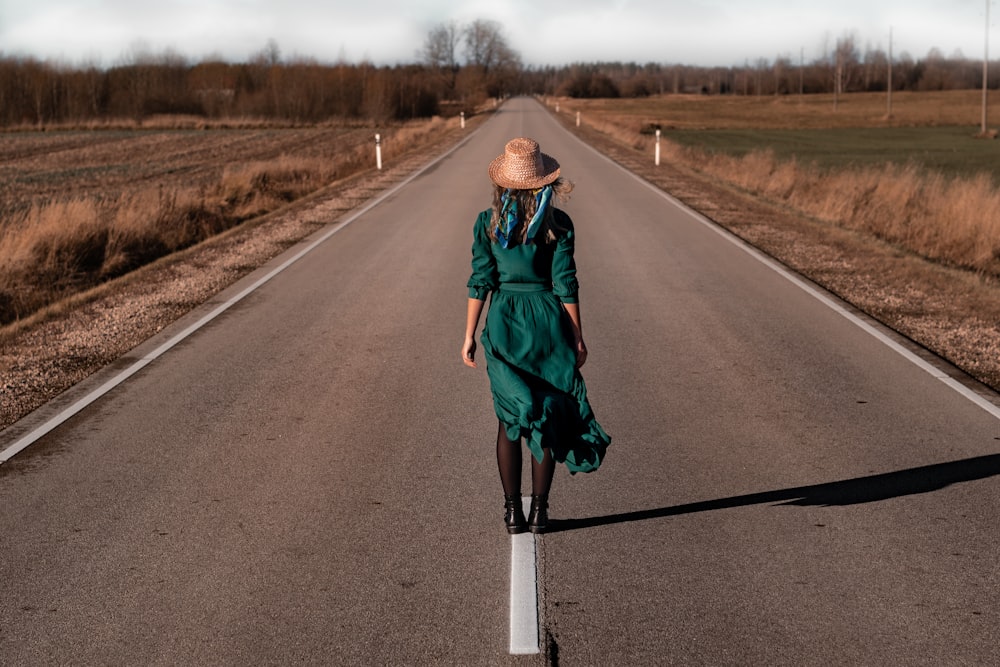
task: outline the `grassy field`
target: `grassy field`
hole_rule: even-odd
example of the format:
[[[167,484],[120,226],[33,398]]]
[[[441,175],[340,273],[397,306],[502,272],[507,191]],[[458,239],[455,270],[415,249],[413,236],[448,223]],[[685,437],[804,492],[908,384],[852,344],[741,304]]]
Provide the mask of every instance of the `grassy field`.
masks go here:
[[[835,108],[832,95],[766,97],[716,96],[664,96],[634,100],[575,100],[562,102],[594,124],[607,123],[640,136],[650,136],[654,128],[661,128],[664,138],[684,146],[737,156],[768,149],[780,160],[795,158],[798,162],[839,169],[890,163],[901,164],[912,163],[949,175],[968,177],[984,171],[1000,183],[1000,142],[979,140],[982,96],[980,91],[946,91],[942,92],[898,92],[893,95],[892,118],[887,117],[887,99],[884,93],[843,94]],[[1000,117],[1000,91],[990,91],[991,117]]]
[[[641,100],[549,100],[549,105],[560,104],[560,113],[581,114],[581,121],[629,146],[653,153],[653,128],[663,130],[663,159],[726,183],[829,224],[864,232],[931,260],[993,276],[1000,275],[1000,141],[978,138],[982,94],[976,91],[895,93],[892,116],[887,116],[885,94],[843,94],[835,107],[832,96],[776,97],[663,96]],[[1000,104],[1000,96],[994,91],[990,104]]]
[[[841,96],[836,106],[832,95],[744,96],[667,95],[633,99],[561,100],[561,111],[580,111],[585,117],[600,120],[614,119],[617,124],[632,126],[637,132],[657,124],[663,129],[813,129],[879,127],[944,126],[966,126],[976,129],[981,121],[981,92],[971,90],[933,92],[896,92],[893,96],[892,118],[887,118],[887,96],[883,93],[853,93]],[[990,91],[990,108],[1000,113],[1000,91]]]
[[[976,139],[968,126],[801,129],[748,129],[670,130],[663,133],[665,138],[686,147],[697,147],[713,153],[725,153],[740,157],[765,148],[773,152],[778,160],[796,159],[801,162],[813,163],[824,169],[844,169],[893,163],[898,165],[917,164],[927,169],[962,177],[970,177],[980,173],[989,173],[996,183],[1000,184],[1000,142]]]
[[[0,133],[0,213],[48,202],[89,197],[105,199],[148,186],[167,189],[209,187],[218,182],[227,167],[275,160],[284,155],[335,162],[353,149],[373,142],[373,131],[367,128],[329,126],[298,128],[222,128],[194,129],[144,128]]]
[[[244,127],[112,128],[0,133],[0,326],[24,318],[58,300],[114,278],[283,205],[358,171],[375,167],[374,129],[361,123],[291,127]],[[454,124],[439,118],[381,127],[383,159],[389,163],[406,149],[438,141]]]

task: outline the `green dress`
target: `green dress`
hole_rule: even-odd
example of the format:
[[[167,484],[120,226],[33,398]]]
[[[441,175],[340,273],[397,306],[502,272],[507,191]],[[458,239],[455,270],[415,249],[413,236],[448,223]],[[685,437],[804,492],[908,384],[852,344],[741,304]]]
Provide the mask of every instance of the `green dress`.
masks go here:
[[[490,238],[491,210],[481,212],[475,223],[472,250],[472,272],[468,284],[470,298],[485,300],[490,296],[490,304],[481,338],[496,414],[513,442],[522,437],[535,460],[542,461],[544,448],[550,448],[556,461],[564,463],[571,473],[596,471],[611,440],[598,423],[588,402],[584,380],[575,365],[576,357],[572,322],[561,303],[577,303],[578,287],[574,257],[574,235],[572,221],[564,211],[553,209],[557,239],[550,242],[529,242],[504,248]]]

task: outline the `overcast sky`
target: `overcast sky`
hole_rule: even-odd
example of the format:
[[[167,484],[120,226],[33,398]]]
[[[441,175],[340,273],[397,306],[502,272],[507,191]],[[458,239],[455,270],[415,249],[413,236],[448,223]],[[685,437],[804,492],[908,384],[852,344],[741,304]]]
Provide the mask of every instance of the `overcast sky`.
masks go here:
[[[984,53],[986,0],[421,0],[0,0],[0,53],[109,66],[139,52],[164,53],[168,48],[195,61],[214,55],[233,61],[245,61],[274,39],[285,59],[301,55],[324,62],[369,60],[379,65],[414,62],[430,28],[453,19],[462,25],[481,17],[502,23],[508,42],[528,65],[558,65],[576,62],[626,61],[730,66],[783,56],[815,60],[840,37],[853,33],[861,50],[869,45],[887,50],[892,27],[894,53],[920,58],[936,47],[949,57],[958,51],[979,60]],[[1000,19],[1000,6],[991,8],[991,25]],[[1000,43],[990,49],[1000,54]]]

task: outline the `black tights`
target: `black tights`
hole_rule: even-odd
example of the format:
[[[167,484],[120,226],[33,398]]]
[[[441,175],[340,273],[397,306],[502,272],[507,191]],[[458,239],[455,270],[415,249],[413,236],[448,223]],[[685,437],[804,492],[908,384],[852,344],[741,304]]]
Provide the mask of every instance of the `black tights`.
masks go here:
[[[521,494],[521,481],[522,453],[520,441],[511,441],[507,435],[504,425],[500,423],[498,428],[497,445],[497,461],[504,494],[511,496]],[[549,449],[543,449],[544,456],[541,464],[531,455],[532,494],[547,496],[550,490],[555,467],[555,462]]]

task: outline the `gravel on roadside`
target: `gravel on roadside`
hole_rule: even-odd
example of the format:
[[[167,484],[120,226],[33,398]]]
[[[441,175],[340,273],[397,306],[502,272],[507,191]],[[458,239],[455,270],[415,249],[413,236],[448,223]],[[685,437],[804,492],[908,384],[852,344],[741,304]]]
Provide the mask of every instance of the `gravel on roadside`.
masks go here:
[[[339,181],[276,212],[263,216],[54,306],[29,319],[0,330],[0,429],[6,428],[62,392],[118,358],[211,297],[320,228],[338,220],[427,163],[426,145],[400,156],[395,163],[379,171],[374,168]],[[471,128],[465,132],[450,130],[434,139],[435,149],[442,153],[463,138]]]
[[[119,357],[212,296],[322,226],[333,222],[426,163],[426,154],[413,152],[388,169],[357,174],[287,207],[70,300],[37,317],[0,332],[0,428],[7,427],[58,394]],[[565,118],[567,127],[608,156],[758,248],[930,352],[944,358],[987,386],[1000,390],[1000,284],[973,274],[937,265],[870,238],[805,218],[669,164],[655,167],[648,155],[622,145],[591,128],[574,128]],[[463,136],[454,132],[436,145],[443,151]],[[996,394],[986,391],[987,399],[997,403]]]
[[[988,400],[1000,406],[996,392],[1000,390],[1000,280],[937,264],[867,235],[826,224],[753,196],[691,171],[665,163],[655,166],[652,142],[648,152],[627,147],[586,124],[577,128],[567,115],[558,115],[562,124],[604,154],[786,266],[845,301],[856,310],[889,327],[916,352],[927,358],[940,357],[962,371],[951,375],[979,392]]]

